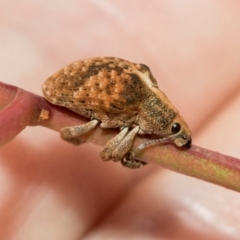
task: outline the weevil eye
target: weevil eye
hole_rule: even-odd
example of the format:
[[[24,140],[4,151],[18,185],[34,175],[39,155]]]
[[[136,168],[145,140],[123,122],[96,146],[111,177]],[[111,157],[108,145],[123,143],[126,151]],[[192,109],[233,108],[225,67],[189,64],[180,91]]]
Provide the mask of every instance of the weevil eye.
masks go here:
[[[181,128],[181,125],[180,124],[176,122],[177,123],[173,123],[171,130],[173,134],[175,134],[179,132]]]

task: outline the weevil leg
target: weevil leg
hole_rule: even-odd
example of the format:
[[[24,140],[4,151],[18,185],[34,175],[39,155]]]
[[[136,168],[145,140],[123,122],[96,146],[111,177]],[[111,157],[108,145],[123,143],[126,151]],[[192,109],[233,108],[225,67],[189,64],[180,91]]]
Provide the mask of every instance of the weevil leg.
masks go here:
[[[79,144],[83,143],[83,141],[79,139],[76,139],[80,136],[88,132],[94,128],[99,122],[99,121],[95,119],[85,124],[74,126],[65,127],[61,129],[60,130],[60,135],[62,139],[71,143],[75,145],[79,145]]]
[[[127,153],[127,156],[121,160],[122,165],[125,167],[133,169],[139,168],[147,164],[147,163],[144,162],[136,159],[134,159],[134,154],[132,155],[133,152],[130,151],[128,155]]]
[[[136,135],[139,131],[140,130],[139,126],[137,126],[130,132],[128,134],[115,149],[112,153],[112,157],[114,161],[118,161],[121,160],[122,165],[129,168],[134,169],[139,168],[142,166],[146,165],[147,163],[141,161],[136,159],[134,159],[135,155],[134,152],[130,151],[134,139]]]
[[[100,155],[102,159],[103,160],[105,161],[113,159],[112,158],[112,154],[113,152],[120,143],[124,138],[127,134],[129,129],[128,127],[124,127],[118,135],[117,135],[109,141],[107,143],[104,147],[105,148],[101,151]]]
[[[132,146],[133,141],[140,128],[141,127],[137,126],[131,130],[127,135],[115,149],[112,153],[112,158],[114,161],[118,161],[122,160],[125,156],[130,150]]]

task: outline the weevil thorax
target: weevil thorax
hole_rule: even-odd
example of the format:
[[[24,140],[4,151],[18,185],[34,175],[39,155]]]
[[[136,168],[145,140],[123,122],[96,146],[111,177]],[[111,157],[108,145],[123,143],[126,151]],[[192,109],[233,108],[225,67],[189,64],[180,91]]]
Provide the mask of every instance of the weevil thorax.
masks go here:
[[[147,133],[159,135],[162,139],[163,137],[165,142],[174,142],[175,145],[179,147],[185,147],[189,148],[191,145],[191,132],[188,126],[183,118],[178,111],[173,105],[162,91],[156,86],[152,85],[150,88],[150,94],[142,104],[140,108],[139,114],[138,123],[142,131]]]

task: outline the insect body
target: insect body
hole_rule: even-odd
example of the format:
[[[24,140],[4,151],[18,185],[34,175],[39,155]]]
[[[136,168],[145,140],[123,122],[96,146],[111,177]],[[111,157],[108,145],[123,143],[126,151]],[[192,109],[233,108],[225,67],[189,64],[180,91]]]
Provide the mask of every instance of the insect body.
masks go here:
[[[65,67],[47,79],[43,86],[43,93],[46,99],[53,104],[63,106],[81,115],[90,119],[90,122],[79,126],[71,126],[60,129],[61,137],[65,140],[75,143],[77,142],[76,138],[89,131],[99,124],[103,128],[120,128],[120,133],[106,144],[101,154],[102,160],[108,160],[121,161],[123,165],[132,168],[137,168],[145,163],[138,160],[134,159],[134,153],[130,152],[136,134],[154,134],[159,136],[159,139],[148,142],[140,146],[140,148],[159,143],[173,142],[178,147],[191,147],[191,133],[187,125],[184,120],[179,114],[177,110],[167,98],[164,93],[158,89],[157,82],[151,73],[149,68],[142,64],[136,64],[122,59],[109,57],[99,57],[81,61],[77,61]]]

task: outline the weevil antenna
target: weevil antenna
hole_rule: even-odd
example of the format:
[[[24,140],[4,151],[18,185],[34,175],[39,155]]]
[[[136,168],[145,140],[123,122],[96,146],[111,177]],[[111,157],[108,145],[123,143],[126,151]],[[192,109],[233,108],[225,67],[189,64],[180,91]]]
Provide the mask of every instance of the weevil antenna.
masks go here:
[[[138,150],[141,150],[149,146],[153,146],[159,144],[163,144],[171,142],[171,138],[167,137],[169,138],[165,138],[153,140],[148,141],[138,146]]]

